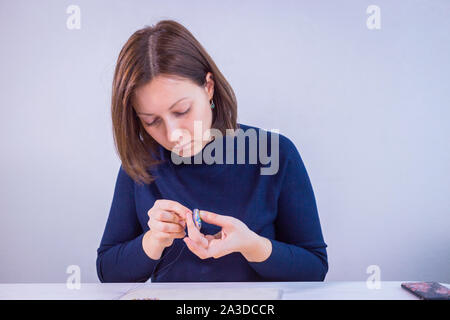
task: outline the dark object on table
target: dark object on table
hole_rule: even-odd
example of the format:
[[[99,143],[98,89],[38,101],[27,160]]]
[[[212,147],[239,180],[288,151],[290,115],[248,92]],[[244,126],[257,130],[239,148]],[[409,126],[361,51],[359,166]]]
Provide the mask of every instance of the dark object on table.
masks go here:
[[[409,291],[418,297],[424,300],[450,300],[450,289],[442,285],[437,282],[411,282],[407,283],[401,283],[401,287]]]

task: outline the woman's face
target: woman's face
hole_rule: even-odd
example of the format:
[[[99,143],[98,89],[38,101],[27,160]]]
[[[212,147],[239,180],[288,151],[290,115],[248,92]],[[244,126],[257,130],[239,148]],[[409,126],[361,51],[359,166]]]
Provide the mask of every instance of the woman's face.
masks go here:
[[[154,78],[148,83],[136,89],[135,92],[134,108],[143,126],[148,134],[166,149],[175,153],[183,157],[188,157],[193,156],[203,149],[206,144],[211,141],[211,137],[207,135],[202,135],[211,128],[212,122],[212,110],[210,106],[210,101],[213,97],[214,83],[211,77],[211,72],[206,75],[207,84],[203,87],[198,85],[189,80],[182,80],[160,75]],[[194,135],[194,123],[201,127],[201,137]]]

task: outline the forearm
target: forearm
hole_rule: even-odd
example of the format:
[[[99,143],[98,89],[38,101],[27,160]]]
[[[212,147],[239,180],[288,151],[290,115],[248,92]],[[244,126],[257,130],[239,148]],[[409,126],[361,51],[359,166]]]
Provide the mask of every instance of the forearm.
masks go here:
[[[101,282],[135,282],[146,281],[151,275],[158,261],[149,257],[144,250],[143,245],[143,239],[146,234],[142,234],[135,239],[108,247],[101,247],[98,253],[97,260],[97,270],[98,276]]]
[[[165,248],[162,246],[158,245],[158,243],[152,239],[151,234],[151,230],[148,230],[144,235],[142,239],[142,246],[144,251],[148,257],[154,260],[159,260]]]
[[[272,251],[269,258],[261,262],[249,262],[250,266],[264,278],[271,281],[323,281],[328,269],[328,265],[325,247],[308,248],[308,249],[291,244],[289,244],[275,240],[269,240],[272,244]]]
[[[246,244],[241,251],[242,255],[246,258],[247,261],[252,262],[260,262],[264,261],[271,255],[272,249],[272,244],[270,240],[255,233],[255,232],[251,231],[249,235],[249,239]]]

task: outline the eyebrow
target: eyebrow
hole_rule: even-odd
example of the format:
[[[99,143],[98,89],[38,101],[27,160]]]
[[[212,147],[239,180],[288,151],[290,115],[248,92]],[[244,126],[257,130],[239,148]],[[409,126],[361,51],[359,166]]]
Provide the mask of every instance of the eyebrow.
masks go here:
[[[188,98],[189,97],[184,97],[180,99],[174,103],[173,103],[169,109],[170,110],[178,103],[183,100]],[[145,115],[150,116],[155,115],[151,113],[147,113],[137,112],[137,114]]]

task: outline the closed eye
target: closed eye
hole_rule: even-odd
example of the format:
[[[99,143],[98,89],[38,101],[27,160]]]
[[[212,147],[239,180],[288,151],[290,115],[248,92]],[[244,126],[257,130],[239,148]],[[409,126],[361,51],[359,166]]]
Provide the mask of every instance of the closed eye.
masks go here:
[[[181,113],[177,112],[174,113],[178,115],[176,116],[180,116],[186,114],[190,111],[190,108],[187,109],[187,110]]]
[[[174,114],[178,117],[180,117],[186,114],[190,111],[191,108],[188,108],[187,110],[181,113],[179,112],[174,112]],[[146,126],[153,126],[157,125],[160,121],[160,119],[157,119],[150,123],[145,123]]]

